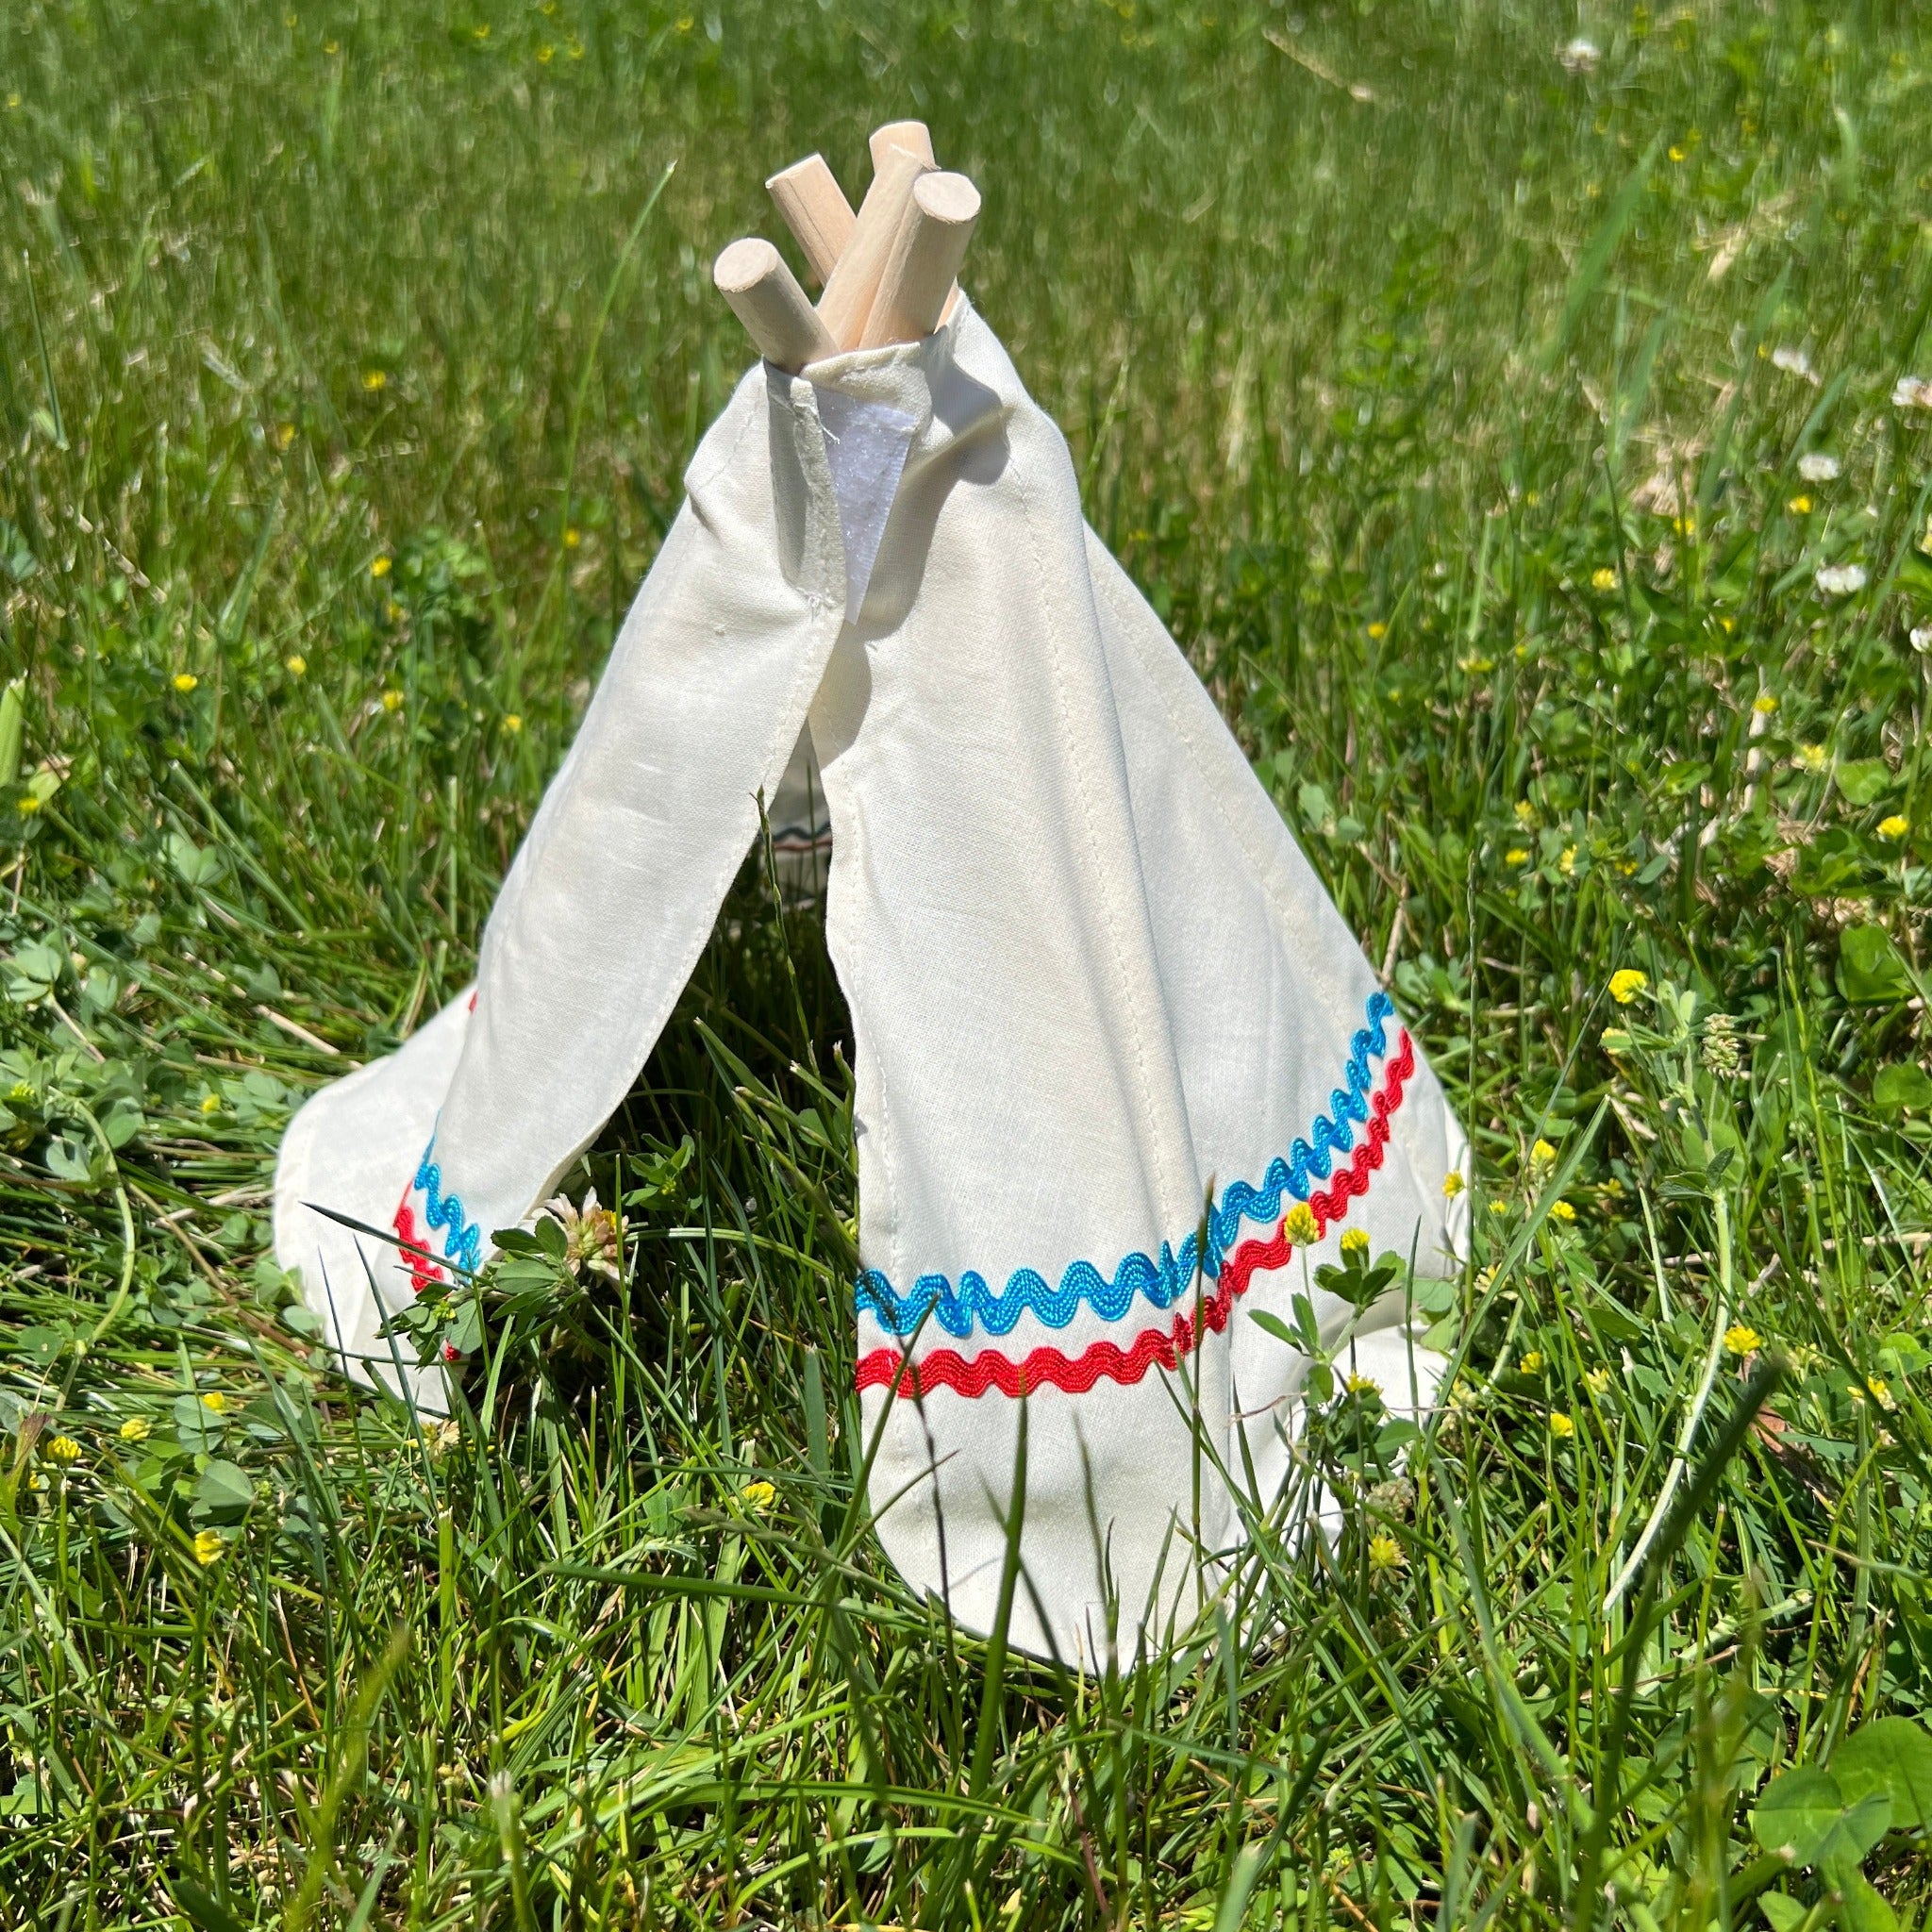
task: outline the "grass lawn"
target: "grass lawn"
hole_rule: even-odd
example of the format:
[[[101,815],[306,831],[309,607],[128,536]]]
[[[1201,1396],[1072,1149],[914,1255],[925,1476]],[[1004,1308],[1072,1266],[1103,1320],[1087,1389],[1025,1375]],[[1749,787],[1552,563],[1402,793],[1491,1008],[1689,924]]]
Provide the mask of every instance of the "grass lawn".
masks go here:
[[[591,1927],[1882,1926],[1920,1922],[1932,1884],[1910,1781],[1932,1693],[1928,985],[1932,359],[1932,15],[1906,5],[1187,1],[843,0],[791,7],[649,0],[12,0],[0,29],[0,669],[25,681],[0,729],[0,1926]],[[857,190],[870,125],[913,113],[986,192],[973,293],[1073,442],[1090,517],[1180,638],[1465,1112],[1476,1148],[1474,1257],[1432,1313],[1458,1376],[1398,1477],[1374,1393],[1342,1390],[1308,1427],[1302,1479],[1347,1500],[1339,1540],[1260,1539],[1217,1620],[1135,1673],[1073,1682],[954,1631],[885,1567],[853,1491],[851,1093],[841,999],[813,918],[780,912],[754,863],[641,1084],[579,1177],[627,1216],[625,1280],[505,1285],[455,1424],[430,1427],[333,1379],[265,1246],[274,1151],[303,1093],[396,1041],[464,983],[492,893],[679,498],[681,466],[748,358],[708,271],[725,240],[774,226],[760,177],[816,147]]]

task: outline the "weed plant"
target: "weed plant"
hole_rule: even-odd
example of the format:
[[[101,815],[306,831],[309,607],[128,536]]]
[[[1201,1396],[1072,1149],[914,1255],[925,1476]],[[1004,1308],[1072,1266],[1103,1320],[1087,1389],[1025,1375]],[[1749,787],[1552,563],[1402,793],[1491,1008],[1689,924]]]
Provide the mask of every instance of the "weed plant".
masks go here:
[[[1932,644],[1932,30],[1907,5],[1175,4],[411,0],[12,0],[0,29],[0,655],[20,691],[0,726],[0,1926],[242,1926],[1669,1927],[1916,1924],[1932,1886],[1911,1806],[1860,1795],[1874,1754],[1906,1765],[1932,1689],[1927,1154],[1925,647]],[[1343,1386],[1310,1422],[1297,1493],[1341,1499],[1333,1540],[1262,1525],[1220,1612],[1141,1668],[1074,1682],[962,1634],[892,1579],[855,1496],[849,1300],[856,1209],[844,1015],[814,918],[780,910],[753,862],[658,1053],[580,1176],[625,1217],[614,1282],[552,1232],[504,1264],[450,1424],[345,1391],[266,1251],[274,1149],[306,1091],[399,1041],[465,982],[481,918],[679,498],[682,465],[748,358],[707,272],[724,240],[766,227],[759,176],[817,146],[856,191],[869,125],[915,112],[987,192],[973,291],[1073,443],[1090,516],[1180,638],[1455,1094],[1477,1148],[1470,1268],[1428,1312],[1457,1374],[1401,1469],[1375,1391]]]

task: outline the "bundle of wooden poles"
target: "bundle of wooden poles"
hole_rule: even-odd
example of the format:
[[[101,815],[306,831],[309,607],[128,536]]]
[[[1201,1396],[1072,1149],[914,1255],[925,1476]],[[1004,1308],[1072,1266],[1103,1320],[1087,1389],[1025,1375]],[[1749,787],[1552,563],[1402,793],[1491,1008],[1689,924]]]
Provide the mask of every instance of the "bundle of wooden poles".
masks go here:
[[[766,185],[823,289],[816,308],[773,243],[749,237],[728,244],[714,264],[714,281],[765,358],[789,372],[841,352],[921,340],[942,324],[958,293],[957,277],[980,210],[980,195],[967,176],[938,170],[925,125],[904,121],[880,127],[870,137],[873,180],[856,216],[824,158],[816,153],[772,176]]]

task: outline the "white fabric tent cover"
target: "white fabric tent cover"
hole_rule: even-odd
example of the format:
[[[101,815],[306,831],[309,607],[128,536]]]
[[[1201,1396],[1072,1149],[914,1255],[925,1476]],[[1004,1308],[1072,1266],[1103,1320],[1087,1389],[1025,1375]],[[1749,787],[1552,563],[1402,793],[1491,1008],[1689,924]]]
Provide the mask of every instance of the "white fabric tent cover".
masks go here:
[[[494,1230],[526,1223],[625,1097],[679,996],[771,799],[808,734],[832,827],[826,936],[854,1025],[862,1275],[855,1290],[858,1376],[879,1537],[899,1572],[980,1631],[995,1619],[1023,1406],[1027,1422],[1023,1563],[1011,1640],[1088,1666],[1189,1620],[1241,1527],[1223,1468],[1268,1502],[1285,1477],[1306,1360],[1242,1312],[1290,1307],[1350,1226],[1440,1274],[1458,1243],[1443,1179],[1465,1165],[1465,1141],[1430,1071],[1194,673],[1082,514],[1068,449],[984,322],[961,300],[949,325],[920,342],[831,358],[794,377],[764,364],[748,373],[688,468],[688,498],[630,612],[568,759],[548,791],[485,929],[476,983],[395,1053],[317,1093],[290,1125],[276,1178],[276,1245],[351,1366],[391,1376],[381,1322],[415,1287],[395,1249],[355,1235],[315,1207],[398,1232],[434,1254],[418,1275],[483,1263]],[[1438,1364],[1410,1346],[1397,1312],[1352,1345],[1398,1411],[1428,1401]],[[1282,1216],[1306,1200],[1323,1235],[1312,1253],[1291,1254]],[[409,1371],[416,1401],[441,1407],[438,1371]],[[1353,1311],[1316,1291],[1325,1333]]]

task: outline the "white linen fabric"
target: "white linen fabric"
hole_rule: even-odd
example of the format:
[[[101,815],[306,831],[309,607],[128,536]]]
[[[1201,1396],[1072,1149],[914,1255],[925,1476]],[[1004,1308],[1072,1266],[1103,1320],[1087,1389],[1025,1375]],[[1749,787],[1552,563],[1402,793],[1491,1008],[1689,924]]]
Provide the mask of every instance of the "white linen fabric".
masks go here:
[[[697,958],[725,891],[808,728],[832,830],[826,936],[854,1024],[860,1208],[858,1377],[879,1537],[901,1574],[981,1631],[995,1620],[1024,1410],[1025,1482],[1012,1641],[1089,1668],[1191,1618],[1242,1534],[1231,1480],[1266,1506],[1286,1474],[1307,1361],[1246,1315],[1281,1315],[1350,1226],[1439,1274],[1458,1244],[1443,1178],[1465,1165],[1463,1136],[1366,961],[1182,654],[1082,517],[1067,447],[967,303],[924,342],[835,357],[797,375],[751,372],[690,466],[687,501],[626,622],[573,751],[541,808],[485,930],[475,988],[395,1057],[319,1093],[291,1124],[277,1182],[277,1251],[365,1372],[384,1373],[379,1311],[413,1291],[409,1269],[307,1205],[334,1207],[429,1248],[417,1275],[484,1260],[491,1232],[528,1218],[625,1097]],[[1397,1409],[1427,1403],[1438,1365],[1409,1343],[1398,1315],[1371,1320],[1353,1351]],[[1313,1291],[1325,1332],[1340,1333],[1347,1305]]]

